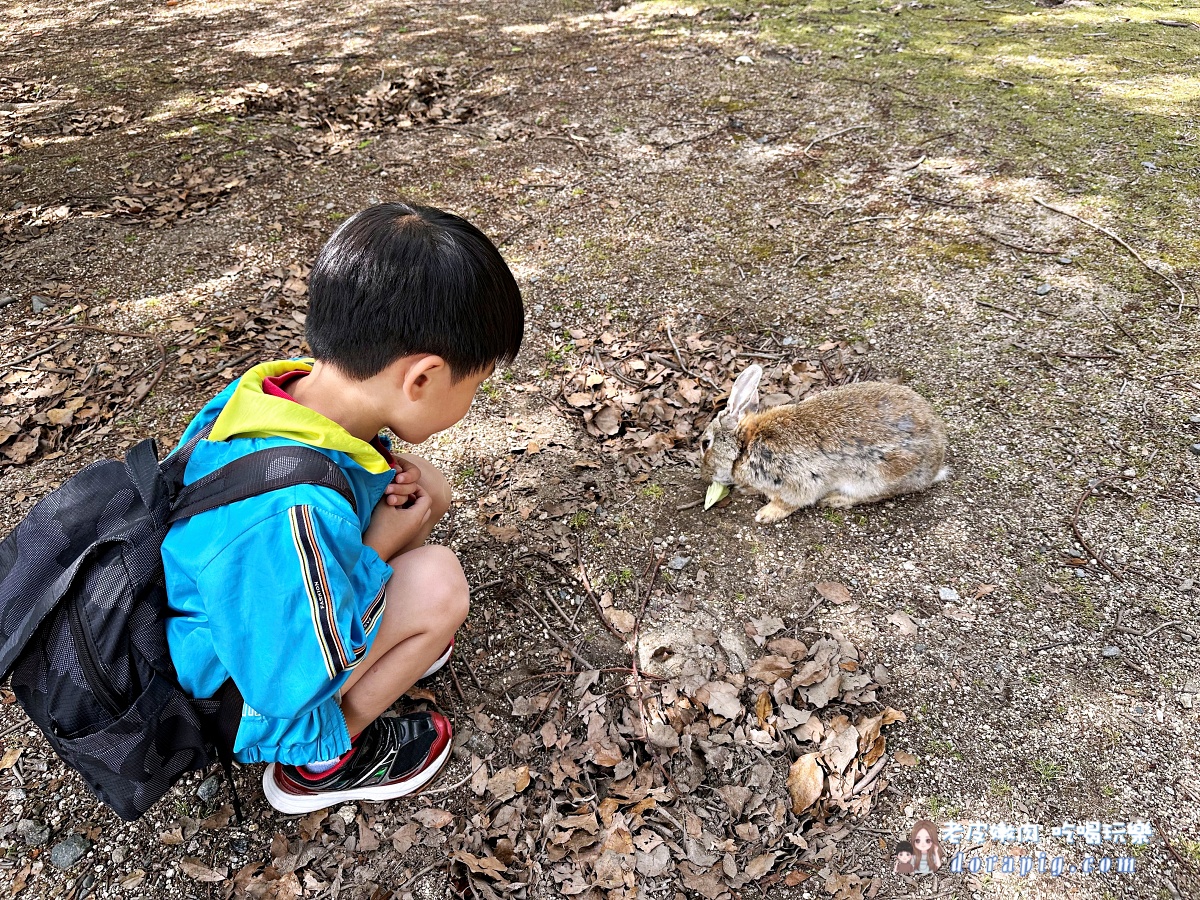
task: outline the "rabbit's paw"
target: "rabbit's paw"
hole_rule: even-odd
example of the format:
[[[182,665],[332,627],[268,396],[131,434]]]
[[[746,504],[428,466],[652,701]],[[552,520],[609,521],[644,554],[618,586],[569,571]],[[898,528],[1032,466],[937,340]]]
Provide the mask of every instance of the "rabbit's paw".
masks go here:
[[[786,504],[777,499],[773,499],[767,504],[760,508],[755,517],[756,522],[763,524],[767,524],[780,521],[788,516],[798,508],[799,506]]]
[[[856,505],[855,499],[835,490],[818,501],[820,506],[834,508],[849,508]]]

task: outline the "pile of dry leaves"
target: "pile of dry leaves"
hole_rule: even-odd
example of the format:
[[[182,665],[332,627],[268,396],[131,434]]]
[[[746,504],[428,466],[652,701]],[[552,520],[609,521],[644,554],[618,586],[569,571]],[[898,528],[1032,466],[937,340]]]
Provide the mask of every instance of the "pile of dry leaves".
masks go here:
[[[388,77],[363,93],[340,94],[320,87],[274,86],[262,83],[239,87],[217,103],[217,110],[223,114],[244,117],[266,113],[285,113],[288,126],[321,134],[326,148],[296,144],[296,150],[304,155],[320,152],[333,152],[350,147],[344,139],[348,134],[365,132],[394,133],[417,126],[435,124],[449,125],[467,122],[478,113],[477,108],[463,97],[452,93],[454,82],[453,73],[443,69],[412,68],[399,75]]]
[[[216,203],[247,183],[254,173],[248,169],[235,176],[228,170],[184,164],[164,180],[131,180],[112,196],[101,199],[81,198],[71,203],[22,206],[0,215],[0,240],[13,245],[35,240],[71,218],[114,218],[147,223],[153,228],[160,228],[174,221],[204,214]]]
[[[512,739],[487,741],[488,753],[467,739],[458,780],[433,790],[397,818],[396,804],[353,806],[313,813],[274,837],[271,860],[245,865],[240,871],[212,870],[202,880],[225,881],[223,896],[294,898],[338,889],[352,862],[373,876],[362,896],[402,896],[427,872],[448,866],[454,895],[475,898],[527,897],[533,888],[587,900],[620,900],[641,895],[651,885],[672,884],[692,896],[723,900],[752,882],[762,889],[816,879],[821,890],[841,900],[861,900],[878,890],[878,879],[857,874],[838,857],[838,846],[869,813],[890,759],[883,729],[906,716],[876,702],[876,690],[889,679],[882,666],[868,667],[857,648],[838,632],[790,635],[784,621],[771,617],[747,622],[735,653],[730,637],[696,632],[664,642],[634,619],[627,668],[578,669],[567,654],[565,668],[493,688],[489,695],[505,707],[490,715],[488,703],[460,716],[460,729],[499,736],[517,720]],[[503,600],[529,589],[513,578],[499,585]],[[382,871],[398,855],[408,864],[403,872]],[[447,699],[418,688],[410,696],[447,703]]]
[[[105,437],[114,431],[114,421],[140,404],[166,374],[198,391],[206,384],[220,385],[240,375],[244,368],[263,359],[295,356],[302,346],[304,314],[298,310],[297,277],[306,268],[299,263],[273,273],[265,282],[266,295],[256,307],[239,306],[224,313],[201,311],[166,322],[160,331],[128,332],[85,324],[93,310],[79,302],[57,318],[35,322],[40,337],[16,351],[0,368],[0,467],[24,464],[37,457],[50,458],[62,455],[67,445]],[[58,309],[81,297],[73,286],[58,282],[39,285],[35,296]],[[129,433],[127,440],[141,440],[146,434]]]

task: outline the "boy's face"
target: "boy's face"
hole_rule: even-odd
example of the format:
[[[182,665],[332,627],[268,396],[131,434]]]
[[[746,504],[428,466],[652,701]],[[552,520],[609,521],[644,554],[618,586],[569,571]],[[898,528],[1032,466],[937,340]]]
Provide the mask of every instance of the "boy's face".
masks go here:
[[[494,365],[481,373],[468,375],[456,381],[452,376],[448,367],[444,364],[425,373],[423,381],[402,415],[403,422],[389,423],[398,437],[406,443],[419,444],[432,435],[447,429],[465,417],[481,384],[494,373]]]
[[[912,862],[913,856],[911,852],[905,851],[900,851],[897,855],[898,861],[902,864],[907,864]]]

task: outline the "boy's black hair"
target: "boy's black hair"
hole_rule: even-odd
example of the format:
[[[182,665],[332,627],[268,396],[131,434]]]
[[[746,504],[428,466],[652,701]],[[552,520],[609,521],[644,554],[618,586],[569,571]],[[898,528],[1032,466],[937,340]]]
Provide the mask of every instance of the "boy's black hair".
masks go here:
[[[902,853],[907,853],[915,855],[913,845],[908,841],[899,841],[896,846],[895,853],[897,856]]]
[[[306,334],[313,356],[358,379],[370,378],[400,357],[425,352],[443,357],[455,379],[486,370],[495,363],[512,361],[521,346],[524,320],[520,289],[498,250],[484,234],[461,217],[433,208],[396,201],[372,206],[346,220],[322,247],[310,275]]]

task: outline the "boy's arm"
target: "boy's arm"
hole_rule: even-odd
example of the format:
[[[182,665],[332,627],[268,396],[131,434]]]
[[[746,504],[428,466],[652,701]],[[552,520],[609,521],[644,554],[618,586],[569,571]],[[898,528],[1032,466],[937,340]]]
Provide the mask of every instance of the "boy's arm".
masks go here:
[[[350,670],[363,657],[384,608],[384,587],[393,570],[373,550],[365,546],[357,522],[315,505],[296,505],[275,514],[244,531],[207,565],[196,582],[204,603],[216,652],[249,706],[269,718],[296,719],[333,698]]]

